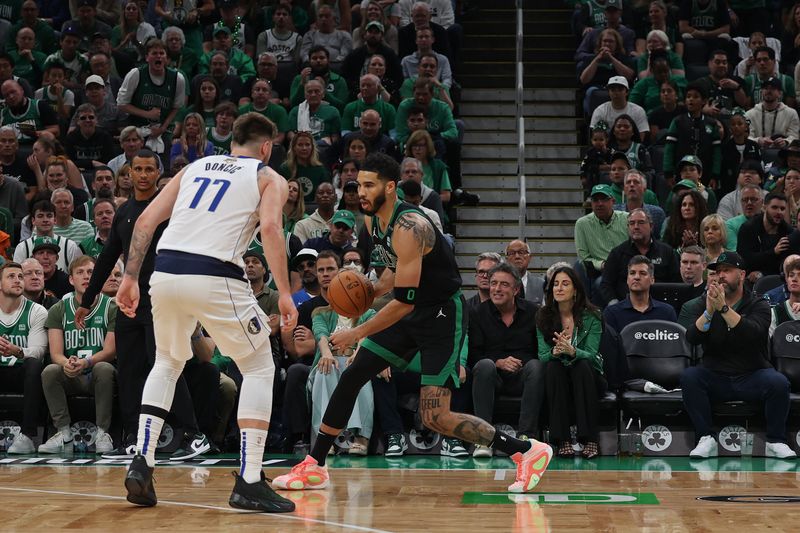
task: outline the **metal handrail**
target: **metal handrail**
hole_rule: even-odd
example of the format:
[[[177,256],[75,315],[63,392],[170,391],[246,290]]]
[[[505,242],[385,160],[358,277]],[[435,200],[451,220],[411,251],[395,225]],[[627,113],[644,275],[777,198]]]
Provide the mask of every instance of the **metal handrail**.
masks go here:
[[[527,216],[527,209],[525,163],[525,123],[523,107],[524,101],[523,46],[524,42],[523,21],[523,0],[516,0],[517,18],[516,45],[516,93],[515,97],[516,107],[515,119],[517,124],[518,144],[517,170],[519,191],[518,214],[518,239],[525,240]]]

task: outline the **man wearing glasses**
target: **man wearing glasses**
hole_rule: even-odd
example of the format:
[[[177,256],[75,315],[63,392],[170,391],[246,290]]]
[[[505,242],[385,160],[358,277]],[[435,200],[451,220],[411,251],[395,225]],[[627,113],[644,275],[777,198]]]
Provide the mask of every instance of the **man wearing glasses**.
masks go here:
[[[477,288],[477,293],[466,301],[467,305],[470,310],[477,308],[483,302],[489,300],[489,279],[488,275],[490,270],[498,264],[504,261],[500,254],[493,252],[484,252],[477,257],[475,267],[475,280]]]
[[[529,301],[537,305],[541,305],[544,299],[544,277],[528,272],[528,268],[532,257],[528,244],[520,240],[513,240],[507,246],[505,254],[507,262],[513,266],[517,271],[521,279],[522,283],[520,290],[519,297]]]
[[[773,77],[779,81],[784,103],[789,107],[794,108],[796,104],[796,98],[794,82],[792,78],[784,74],[775,74],[776,53],[771,47],[763,46],[756,49],[753,54],[756,68],[754,72],[745,78],[745,90],[750,100],[750,105],[753,106],[763,101],[761,91],[765,83]]]
[[[114,144],[111,134],[97,127],[97,116],[93,104],[86,103],[79,106],[76,112],[78,128],[67,135],[64,143],[69,158],[83,171],[93,171],[94,167],[103,165],[114,157]]]

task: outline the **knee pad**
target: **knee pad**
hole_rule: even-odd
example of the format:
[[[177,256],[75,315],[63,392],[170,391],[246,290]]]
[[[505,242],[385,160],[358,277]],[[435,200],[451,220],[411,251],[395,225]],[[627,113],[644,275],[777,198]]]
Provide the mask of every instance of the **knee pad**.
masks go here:
[[[166,355],[157,354],[153,367],[150,373],[151,374],[167,380],[173,383],[176,383],[181,374],[185,365],[185,361],[180,361],[170,356]]]
[[[265,347],[254,352],[246,357],[235,360],[243,377],[239,402],[238,419],[251,419],[269,421],[272,407],[273,384],[275,373],[275,366],[267,343]]]

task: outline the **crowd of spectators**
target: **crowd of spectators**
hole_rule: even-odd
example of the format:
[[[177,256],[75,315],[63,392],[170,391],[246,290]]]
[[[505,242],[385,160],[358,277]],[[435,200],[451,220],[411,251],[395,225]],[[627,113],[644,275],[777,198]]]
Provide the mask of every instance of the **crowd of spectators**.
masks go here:
[[[297,305],[308,301],[317,307],[330,279],[341,266],[373,272],[379,262],[370,260],[355,181],[361,164],[372,151],[387,153],[402,163],[405,198],[426,212],[443,232],[451,231],[450,206],[478,199],[460,191],[460,146],[465,126],[458,118],[458,77],[462,32],[450,0],[400,0],[396,2],[199,0],[75,0],[60,2],[17,0],[0,5],[0,264],[2,268],[0,382],[4,391],[25,394],[22,430],[11,452],[33,452],[41,408],[46,403],[53,432],[37,449],[42,453],[58,452],[72,440],[67,396],[87,395],[96,397],[96,452],[123,455],[131,439],[130,414],[136,407],[116,356],[114,297],[124,265],[121,260],[95,302],[84,329],[76,328],[74,318],[92,274],[95,260],[110,240],[116,212],[131,199],[147,200],[185,166],[207,155],[229,153],[234,119],[247,112],[261,113],[277,125],[270,165],[290,182],[290,197],[285,207],[286,249]],[[313,318],[307,306],[297,332],[282,332],[275,322],[273,352],[287,374],[287,413],[308,411],[300,417],[277,415],[278,426],[307,435],[311,414],[324,410],[329,359],[347,356],[317,348],[319,339],[343,325],[343,319],[330,314]],[[185,372],[195,414],[175,416],[188,445],[224,449],[241,375],[199,326],[193,341],[195,358]],[[275,316],[277,300],[257,236],[246,259],[248,279],[266,312]],[[371,389],[362,413],[365,422],[354,426],[352,453],[367,452],[373,404]],[[119,384],[123,421],[112,437],[111,406]],[[145,149],[157,154],[155,174],[132,163]],[[316,369],[298,382],[292,364],[302,362]],[[177,454],[192,454],[185,445]]]
[[[574,225],[578,261],[573,265],[590,302],[603,310],[605,325],[618,332],[631,322],[648,319],[680,322],[686,329],[689,343],[703,346],[703,362],[685,373],[682,382],[684,402],[699,441],[691,455],[703,458],[718,453],[712,433],[711,402],[733,399],[766,402],[768,454],[790,455],[784,444],[789,382],[772,368],[765,350],[777,315],[788,321],[800,307],[788,302],[789,265],[794,265],[800,246],[796,181],[800,174],[797,99],[798,5],[759,1],[697,0],[651,1],[594,0],[576,3],[573,19],[578,81],[582,89],[589,144],[579,173],[589,212]],[[651,296],[651,285],[674,288],[682,297],[667,304]],[[750,342],[760,349],[745,355],[735,344]],[[773,324],[770,330],[769,303],[773,306]],[[775,300],[761,298],[769,291]]]
[[[317,2],[311,11],[286,1],[262,9],[229,0],[155,3],[77,0],[73,13],[45,11],[32,0],[1,12],[12,24],[0,62],[4,106],[0,116],[0,212],[6,219],[0,239],[7,262],[0,269],[0,383],[25,394],[22,430],[9,452],[32,453],[43,399],[56,432],[37,449],[41,453],[59,452],[71,439],[67,394],[93,394],[96,401],[96,451],[124,456],[131,437],[127,427],[112,437],[110,406],[119,370],[114,368],[115,293],[123,265],[115,269],[92,308],[86,330],[74,328],[75,302],[83,300],[95,260],[109,237],[115,212],[139,192],[160,189],[174,173],[201,156],[229,151],[233,120],[243,112],[263,112],[279,129],[270,164],[288,179],[290,195],[284,208],[287,260],[300,321],[293,331],[279,327],[276,292],[257,236],[245,257],[245,274],[260,305],[271,318],[272,348],[282,378],[276,380],[274,432],[279,447],[301,453],[309,444],[335,384],[355,354],[333,352],[326,339],[335,331],[368,320],[388,301],[383,297],[358,319],[341,318],[327,305],[328,284],[340,268],[352,268],[376,280],[386,266],[372,256],[354,181],[366,154],[377,149],[401,161],[401,191],[443,229],[448,227],[448,207],[458,200],[461,125],[453,117],[461,29],[453,21],[450,2],[364,2],[348,11],[346,2]],[[562,457],[599,455],[598,402],[614,384],[600,347],[604,334],[653,318],[682,324],[690,343],[702,346],[707,358],[684,374],[685,400],[698,440],[693,456],[715,455],[710,405],[715,400],[767,401],[769,454],[787,459],[788,380],[771,368],[764,346],[779,323],[800,318],[800,232],[797,227],[800,192],[800,144],[792,66],[777,60],[772,20],[729,11],[722,0],[713,15],[693,14],[692,5],[705,10],[713,2],[637,3],[630,16],[618,0],[593,0],[576,11],[578,77],[584,88],[591,143],[580,173],[590,212],[574,223],[576,262],[552,264],[544,277],[530,271],[533,255],[526,241],[510,241],[501,254],[486,250],[475,261],[476,294],[468,300],[469,342],[460,355],[460,387],[453,397],[453,408],[493,421],[498,393],[521,397],[516,430],[521,437],[544,438],[540,416],[546,409],[550,439]],[[191,340],[195,357],[184,372],[195,410],[183,428],[187,442],[208,442],[208,447],[177,450],[180,458],[236,446],[235,421],[230,420],[242,374],[199,326]],[[403,371],[388,369],[363,388],[349,423],[348,454],[363,455],[380,440],[387,457],[404,454],[414,394],[420,387],[418,363]],[[667,304],[650,295],[654,284],[680,284],[684,300]],[[442,442],[441,454],[465,458],[467,445],[449,437]],[[160,155],[150,171],[131,164],[144,147]],[[748,28],[744,46],[735,46],[731,28]],[[472,456],[491,457],[493,449],[477,446]]]

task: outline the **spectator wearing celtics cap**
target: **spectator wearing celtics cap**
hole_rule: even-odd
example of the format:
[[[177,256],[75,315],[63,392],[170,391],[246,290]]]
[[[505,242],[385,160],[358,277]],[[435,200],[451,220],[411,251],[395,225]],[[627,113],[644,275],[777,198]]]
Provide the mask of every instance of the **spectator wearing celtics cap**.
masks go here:
[[[763,407],[766,420],[766,456],[786,459],[795,458],[796,454],[786,443],[786,425],[790,404],[788,379],[773,368],[769,361],[767,350],[771,317],[770,307],[768,301],[743,290],[747,266],[741,256],[734,252],[724,252],[708,268],[717,274],[709,281],[704,306],[698,306],[699,313],[687,329],[686,338],[690,344],[703,347],[703,359],[700,365],[687,368],[680,379],[684,405],[694,427],[697,445],[690,453],[690,458],[716,457],[718,447],[713,428],[712,403],[720,401],[739,400],[756,402]]]
[[[313,249],[319,252],[326,250],[331,250],[337,253],[341,257],[347,250],[352,248],[351,242],[356,221],[352,212],[342,209],[337,211],[330,220],[328,224],[328,231],[321,236],[306,240],[303,247]]]

